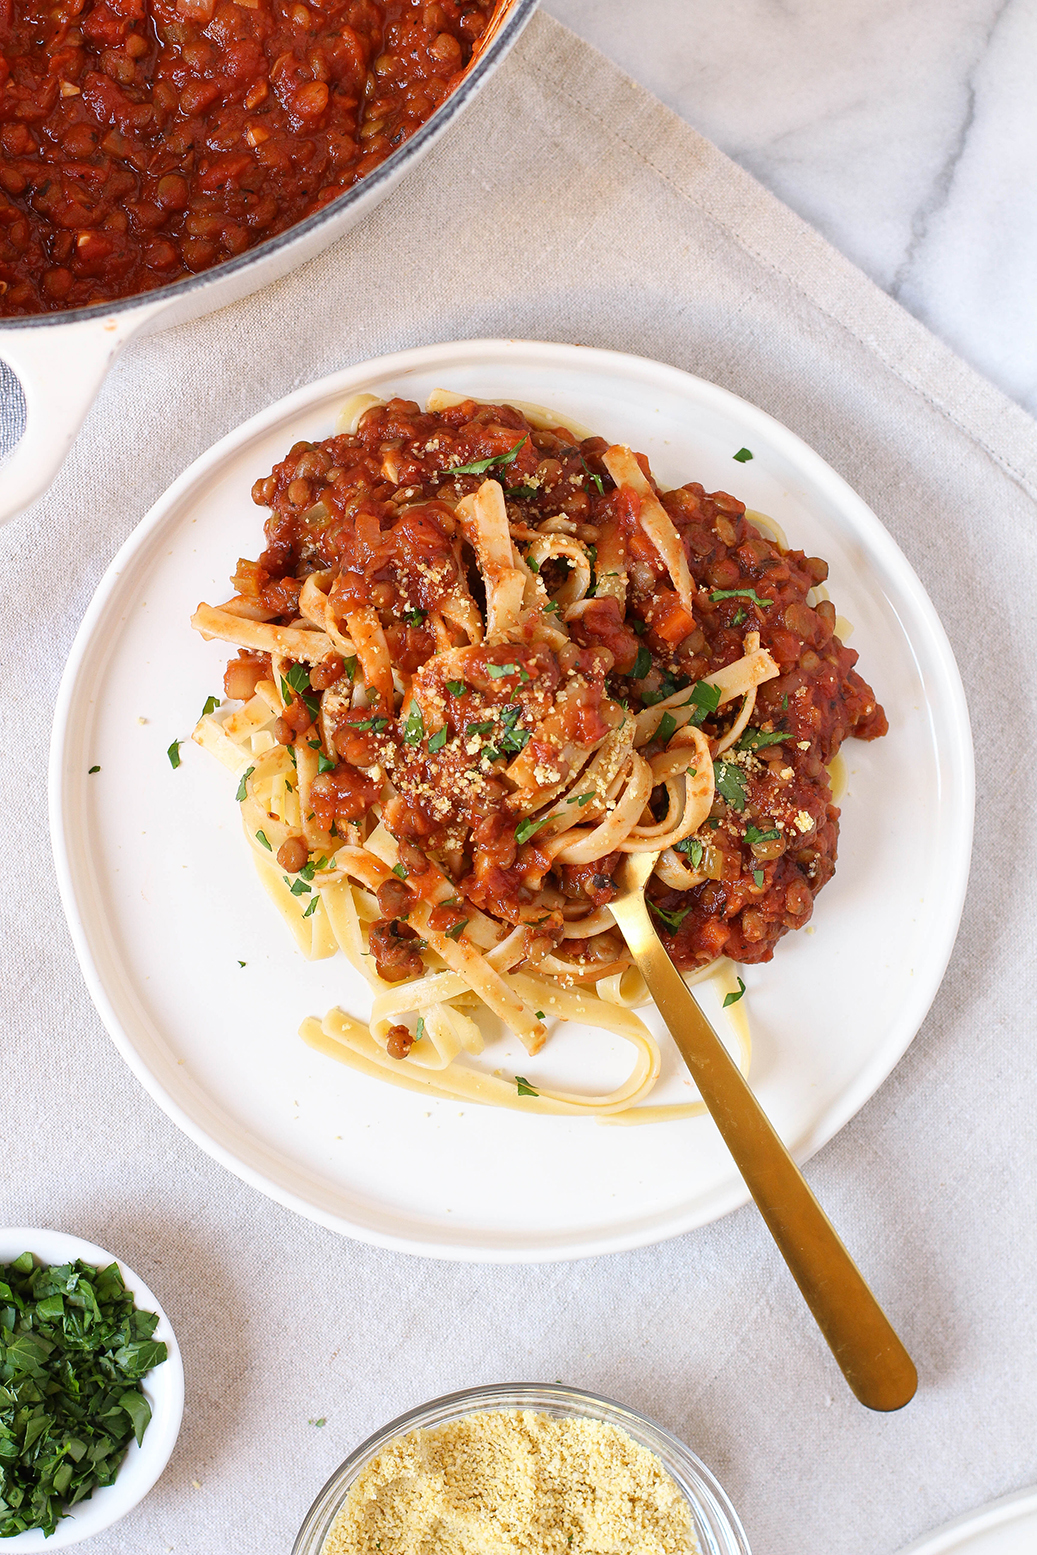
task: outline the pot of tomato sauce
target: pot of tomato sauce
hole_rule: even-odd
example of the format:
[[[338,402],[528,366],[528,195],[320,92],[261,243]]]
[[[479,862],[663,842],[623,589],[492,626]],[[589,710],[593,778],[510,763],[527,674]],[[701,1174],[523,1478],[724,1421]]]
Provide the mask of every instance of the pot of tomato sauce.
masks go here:
[[[21,380],[26,420],[20,441],[0,467],[0,522],[14,516],[52,482],[108,370],[128,341],[229,304],[301,265],[362,219],[448,128],[511,48],[536,5],[532,0],[120,0],[0,0],[0,356]]]

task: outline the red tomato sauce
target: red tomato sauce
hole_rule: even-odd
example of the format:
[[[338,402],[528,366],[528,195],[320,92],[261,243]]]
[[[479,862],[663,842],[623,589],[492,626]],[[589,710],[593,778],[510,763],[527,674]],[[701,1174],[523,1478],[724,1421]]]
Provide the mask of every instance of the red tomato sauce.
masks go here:
[[[647,888],[663,940],[679,967],[697,967],[723,954],[741,963],[768,961],[783,934],[808,924],[816,896],[835,871],[839,824],[827,767],[847,737],[873,741],[889,729],[884,711],[855,667],[858,655],[836,635],[836,606],[814,594],[829,572],[823,559],[783,549],[752,526],[739,499],[692,483],[659,495],[684,547],[694,588],[693,615],[679,601],[660,558],[637,524],[628,489],[616,489],[601,459],[606,441],[533,428],[515,407],[466,402],[434,414],[399,398],[368,410],[353,433],[297,445],[252,491],[256,505],[267,507],[266,548],[257,561],[241,560],[232,582],[241,594],[289,625],[300,580],[316,570],[337,573],[333,588],[377,609],[395,661],[413,675],[436,651],[423,616],[451,594],[458,567],[448,549],[456,528],[450,505],[482,484],[484,473],[453,474],[451,467],[508,457],[500,470],[512,538],[522,547],[552,518],[594,550],[597,574],[621,563],[630,573],[625,612],[611,596],[598,597],[570,627],[572,641],[557,654],[542,644],[511,643],[479,649],[465,665],[465,683],[445,698],[446,733],[453,737],[512,705],[515,731],[534,728],[564,670],[580,672],[586,683],[566,736],[590,748],[605,733],[600,714],[606,697],[635,714],[741,658],[747,631],[756,631],[781,673],[760,685],[750,725],[735,748],[717,755],[717,798],[688,862],[709,877],[690,890],[673,890],[654,877]],[[365,731],[341,727],[335,748],[346,764],[384,763],[398,789],[386,813],[390,831],[418,848],[457,848],[459,898],[512,921],[530,912],[580,978],[605,975],[585,940],[565,940],[562,918],[545,919],[527,880],[536,875],[537,843],[507,810],[503,764],[476,787],[463,780],[474,759],[451,747],[433,760],[401,742],[399,724],[390,708],[376,731],[366,710],[356,714]],[[585,865],[563,866],[554,877],[565,901],[598,908],[614,898],[619,852]],[[714,751],[733,709],[699,721]],[[413,958],[413,951],[387,938],[375,953]],[[596,936],[597,955],[623,954],[609,934]],[[252,654],[231,662],[230,675],[253,676]],[[550,590],[561,581],[549,561],[543,574]]]
[[[493,14],[495,0],[345,0],[306,4],[299,0],[62,0],[0,0],[0,316],[20,316],[90,305],[149,291],[238,255],[320,209],[368,174],[423,124],[460,81]]]

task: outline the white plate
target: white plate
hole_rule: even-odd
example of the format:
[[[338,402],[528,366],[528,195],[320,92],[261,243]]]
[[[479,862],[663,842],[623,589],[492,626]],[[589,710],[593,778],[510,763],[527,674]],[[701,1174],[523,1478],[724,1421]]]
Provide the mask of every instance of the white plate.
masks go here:
[[[139,525],[107,572],[74,643],[59,694],[51,758],[51,825],[62,896],[85,977],[106,1027],[143,1084],[190,1137],[249,1182],[320,1223],[374,1243],[446,1258],[529,1261],[589,1255],[650,1243],[703,1224],[745,1201],[747,1195],[709,1119],[627,1129],[423,1099],[357,1075],[304,1047],[295,1034],[301,1017],[338,1004],[366,1011],[363,988],[342,957],[309,966],[298,954],[251,871],[228,773],[188,742],[176,772],[165,757],[171,739],[188,735],[207,695],[219,689],[226,649],[200,640],[187,622],[198,601],[225,598],[236,559],[261,550],[261,517],[249,489],[297,440],[327,437],[344,396],[359,389],[423,400],[433,387],[544,403],[648,454],[659,481],[727,489],[783,522],[792,543],[831,562],[830,588],[841,612],[855,623],[861,666],[891,718],[887,739],[844,746],[849,770],[837,875],[818,900],[813,932],[787,936],[772,963],[745,972],[755,1044],[752,1078],[762,1102],[799,1160],[812,1154],[865,1103],[902,1054],[926,1014],[950,955],[966,886],[974,776],[965,697],[944,632],[915,574],[873,513],[817,455],[770,417],[723,390],[665,365],[582,347],[482,340],[410,351],[352,368],[289,396],[223,440],[187,470]],[[611,1084],[623,1059],[610,1037],[568,1034],[535,1059],[494,1055],[529,1076]],[[687,1099],[690,1083],[668,1046],[659,1099]],[[753,462],[732,462],[744,444]]]
[[[1037,1486],[1002,1498],[977,1511],[965,1515],[901,1551],[899,1555],[1033,1555],[1037,1548]]]
[[[39,1528],[3,1539],[2,1547],[6,1555],[64,1549],[102,1532],[135,1507],[153,1488],[166,1467],[178,1437],[184,1405],[184,1373],[179,1349],[170,1321],[151,1291],[129,1266],[95,1244],[66,1233],[42,1228],[0,1228],[0,1264],[9,1264],[27,1250],[41,1263],[52,1266],[79,1260],[103,1269],[115,1261],[138,1310],[155,1313],[160,1318],[153,1337],[167,1344],[167,1360],[148,1372],[141,1386],[153,1413],[140,1445],[132,1439],[113,1485],[95,1489],[90,1497],[76,1504],[48,1538]]]

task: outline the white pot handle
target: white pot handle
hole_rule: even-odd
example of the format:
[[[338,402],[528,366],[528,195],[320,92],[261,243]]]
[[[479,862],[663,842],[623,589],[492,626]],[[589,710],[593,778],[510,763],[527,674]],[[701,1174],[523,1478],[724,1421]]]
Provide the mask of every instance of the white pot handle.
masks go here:
[[[26,422],[20,441],[0,466],[0,524],[15,516],[45,491],[56,475],[106,375],[124,345],[158,308],[154,306],[132,309],[117,315],[105,314],[77,323],[43,322],[21,328],[0,327],[0,355],[20,380],[26,403]]]

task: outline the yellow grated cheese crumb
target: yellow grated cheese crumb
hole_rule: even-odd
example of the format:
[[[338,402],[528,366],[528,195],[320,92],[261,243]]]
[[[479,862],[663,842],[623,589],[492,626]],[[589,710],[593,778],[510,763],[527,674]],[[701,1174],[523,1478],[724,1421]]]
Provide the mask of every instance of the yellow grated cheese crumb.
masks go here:
[[[685,1555],[699,1555],[687,1501],[658,1458],[617,1427],[589,1419],[558,1419],[529,1410],[474,1413],[430,1430],[416,1430],[394,1440],[357,1476],[320,1555],[498,1555]]]

